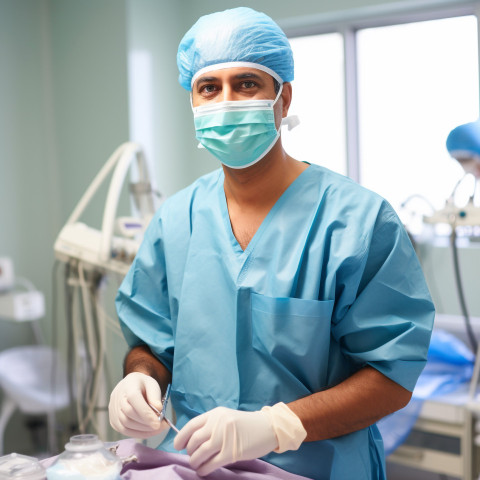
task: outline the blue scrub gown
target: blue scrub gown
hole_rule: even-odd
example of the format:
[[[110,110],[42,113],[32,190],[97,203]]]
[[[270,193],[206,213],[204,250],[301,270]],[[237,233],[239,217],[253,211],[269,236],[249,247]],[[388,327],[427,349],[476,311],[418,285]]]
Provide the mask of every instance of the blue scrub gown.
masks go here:
[[[336,385],[366,365],[370,365],[411,392],[425,363],[433,321],[434,309],[420,266],[410,241],[396,214],[386,201],[347,178],[312,164],[297,177],[275,204],[243,252],[232,232],[223,186],[224,178],[222,169],[206,175],[164,203],[149,226],[140,249],[117,294],[117,309],[123,331],[129,347],[146,343],[172,373],[172,402],[180,428],[195,416],[219,406],[250,411],[282,401],[287,403]],[[375,424],[362,430],[330,440],[303,443],[299,450],[267,455],[264,459],[288,471],[314,479],[385,479],[385,469],[382,439]],[[159,448],[172,451],[174,434],[170,433]]]

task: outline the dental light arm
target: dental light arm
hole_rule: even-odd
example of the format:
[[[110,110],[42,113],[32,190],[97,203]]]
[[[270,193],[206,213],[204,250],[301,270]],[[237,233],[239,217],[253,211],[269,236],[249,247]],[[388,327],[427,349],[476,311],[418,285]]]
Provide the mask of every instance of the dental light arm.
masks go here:
[[[103,439],[108,435],[108,417],[105,410],[107,404],[108,376],[106,371],[107,355],[107,327],[115,333],[120,333],[117,322],[110,319],[108,310],[112,303],[105,304],[109,273],[122,277],[126,274],[139,247],[146,227],[155,211],[158,197],[151,186],[150,173],[143,151],[138,144],[128,142],[119,146],[108,159],[88,187],[57,237],[54,248],[57,259],[65,263],[63,280],[65,287],[65,306],[67,325],[67,349],[71,395],[75,400],[75,409],[71,412],[75,417],[70,420],[72,424],[76,423],[81,434],[93,427]],[[111,177],[107,192],[100,231],[80,222],[80,218],[107,177]],[[131,217],[116,218],[121,192],[128,173],[130,180]]]
[[[139,175],[142,177],[141,180],[146,182],[150,179],[148,177],[145,158],[141,149],[137,144],[125,144],[125,150],[120,154],[117,165],[113,174],[108,193],[104,213],[102,227],[102,238],[99,255],[100,261],[107,262],[111,256],[111,249],[115,218],[118,203],[120,196],[122,186],[133,158],[137,159]],[[149,220],[154,213],[152,204],[152,210],[147,212],[138,212],[143,216],[142,220]]]
[[[55,251],[57,258],[67,263],[73,259],[81,260],[94,267],[98,267],[102,270],[125,274],[139,246],[138,234],[142,234],[144,229],[155,211],[156,198],[151,187],[149,168],[142,150],[138,144],[128,142],[119,146],[113,153],[99,172],[85,192],[60,233],[55,244]],[[107,196],[103,216],[101,231],[93,229],[79,222],[81,216],[97,191],[113,170]],[[129,169],[134,186],[130,190],[132,196],[136,194],[132,201],[133,217],[124,222],[123,235],[119,237],[114,235],[118,203],[120,198],[121,190]],[[134,232],[127,232],[130,227]]]

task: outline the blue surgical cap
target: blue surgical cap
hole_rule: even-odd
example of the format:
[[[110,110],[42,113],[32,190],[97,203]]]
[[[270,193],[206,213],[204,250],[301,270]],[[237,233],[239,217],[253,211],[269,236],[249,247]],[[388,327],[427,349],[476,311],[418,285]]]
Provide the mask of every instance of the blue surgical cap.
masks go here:
[[[281,83],[292,81],[294,77],[293,54],[286,35],[274,21],[265,14],[246,7],[240,7],[200,17],[184,36],[179,45],[177,56],[177,63],[179,70],[179,82],[186,90],[191,91],[193,82],[198,74],[210,70],[238,66],[242,64],[249,64],[269,73]]]
[[[447,149],[451,156],[458,159],[462,159],[470,157],[480,157],[480,121],[474,121],[476,122],[467,123],[459,126],[453,129],[448,136],[446,143]]]

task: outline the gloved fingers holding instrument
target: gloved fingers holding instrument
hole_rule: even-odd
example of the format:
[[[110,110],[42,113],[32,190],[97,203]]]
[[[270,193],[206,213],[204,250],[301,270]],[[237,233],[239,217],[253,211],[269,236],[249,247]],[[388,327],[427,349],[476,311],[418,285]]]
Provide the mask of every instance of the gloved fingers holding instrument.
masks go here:
[[[109,414],[111,426],[117,431],[127,436],[138,438],[147,438],[157,435],[168,428],[168,424],[160,420],[158,415],[154,411],[149,404],[161,411],[162,410],[161,395],[161,390],[157,381],[150,376],[139,372],[134,372],[129,374],[118,383],[112,392],[109,405]]]
[[[159,421],[164,421],[174,430],[178,433],[180,433],[178,429],[166,415],[167,408],[171,391],[171,384],[168,384],[165,395],[162,401],[162,409],[161,411],[156,408],[156,407],[149,403],[149,405],[155,412],[158,416]]]
[[[235,410],[223,407],[218,407],[191,420],[186,424],[175,438],[174,447],[178,450],[186,449],[190,457],[190,464],[199,476],[204,476],[223,466],[242,460],[249,460],[261,457],[273,451],[279,453],[289,450],[297,450],[306,436],[306,432],[299,418],[283,403],[279,403],[271,407],[264,407],[258,411],[251,412]]]

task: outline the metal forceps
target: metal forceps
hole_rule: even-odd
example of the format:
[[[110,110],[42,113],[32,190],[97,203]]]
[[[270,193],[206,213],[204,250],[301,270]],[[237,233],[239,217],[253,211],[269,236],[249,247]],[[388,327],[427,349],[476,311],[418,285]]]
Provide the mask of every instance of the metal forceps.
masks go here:
[[[159,421],[165,420],[170,427],[178,433],[179,433],[179,429],[166,417],[166,411],[171,391],[171,384],[168,384],[165,395],[164,396],[162,400],[162,411],[160,411],[155,407],[149,403],[148,405],[151,407],[158,416]]]

